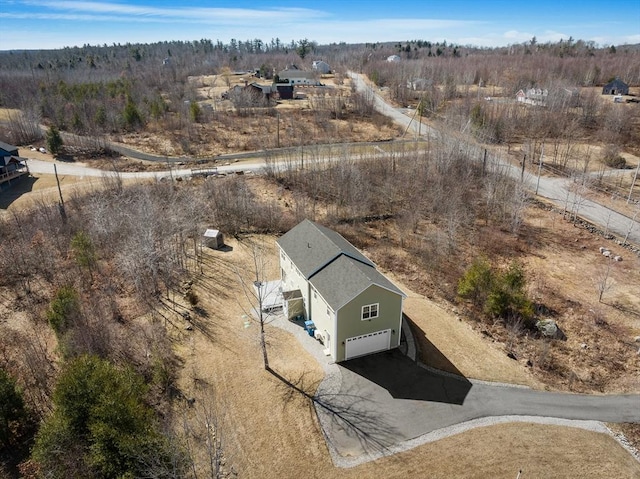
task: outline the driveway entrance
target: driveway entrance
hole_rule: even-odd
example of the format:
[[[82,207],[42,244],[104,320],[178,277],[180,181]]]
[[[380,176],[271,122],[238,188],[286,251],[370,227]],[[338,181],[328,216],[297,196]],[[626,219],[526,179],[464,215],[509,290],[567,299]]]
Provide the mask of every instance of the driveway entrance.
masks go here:
[[[419,365],[396,349],[339,363],[340,385],[330,392],[320,387],[316,396],[318,414],[334,456],[349,461],[359,457],[361,462],[395,452],[405,444],[418,445],[420,437],[441,429],[481,418],[501,417],[505,420],[522,420],[544,418],[553,423],[554,419],[581,421],[640,422],[640,395],[597,396],[539,391],[517,386],[508,386],[470,380],[463,377],[429,370]],[[566,425],[567,421],[554,422]]]

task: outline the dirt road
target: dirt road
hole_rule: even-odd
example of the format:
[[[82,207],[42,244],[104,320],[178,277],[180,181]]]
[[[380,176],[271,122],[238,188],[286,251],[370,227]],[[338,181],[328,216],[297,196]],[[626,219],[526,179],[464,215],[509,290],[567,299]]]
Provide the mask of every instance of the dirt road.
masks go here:
[[[513,178],[524,182],[528,190],[550,201],[558,207],[577,211],[578,215],[595,224],[607,229],[622,239],[628,237],[627,241],[636,245],[640,245],[640,223],[637,216],[635,219],[624,214],[590,200],[583,196],[580,186],[569,179],[558,178],[538,177],[528,174],[522,175],[521,169],[514,166],[494,152],[489,152],[487,162],[501,168],[507,174]],[[370,86],[366,82],[361,74],[350,72],[349,74],[355,83],[357,90],[368,96],[373,98],[375,108],[381,113],[389,117],[398,124],[416,133],[420,130],[418,123],[388,103]],[[470,143],[468,138],[461,139],[422,124],[420,128],[422,135],[442,140],[449,137],[458,142],[465,142],[464,147],[477,150],[476,156],[481,162],[483,146]]]

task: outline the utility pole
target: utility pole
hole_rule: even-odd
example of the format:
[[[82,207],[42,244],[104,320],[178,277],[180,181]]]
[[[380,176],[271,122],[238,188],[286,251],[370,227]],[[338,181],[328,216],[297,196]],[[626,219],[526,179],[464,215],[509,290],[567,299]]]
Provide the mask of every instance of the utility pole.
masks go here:
[[[535,193],[537,196],[540,181],[542,164],[543,163],[544,147],[544,143],[542,143],[541,156],[540,154],[538,173],[536,188]]]
[[[276,112],[277,118],[277,148],[280,148],[280,116],[279,112]]]
[[[630,189],[627,201],[628,205],[629,204],[631,200],[632,194],[638,174],[640,167],[640,161],[639,159],[638,163]]]
[[[57,184],[60,199],[59,208],[61,216],[63,220],[63,222],[66,222],[66,212],[65,210],[63,197],[62,195],[60,183],[57,171],[57,167],[55,163],[53,164],[54,168],[54,172]]]
[[[484,151],[483,162],[483,177],[486,173],[486,169],[487,157],[487,150],[485,147]]]

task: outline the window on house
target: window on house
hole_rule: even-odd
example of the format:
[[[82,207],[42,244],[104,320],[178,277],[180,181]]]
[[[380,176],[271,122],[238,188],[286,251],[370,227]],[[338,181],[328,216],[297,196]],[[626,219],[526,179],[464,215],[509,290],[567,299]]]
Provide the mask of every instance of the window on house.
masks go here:
[[[361,319],[364,320],[369,320],[378,317],[379,303],[368,305],[362,307],[362,315]]]

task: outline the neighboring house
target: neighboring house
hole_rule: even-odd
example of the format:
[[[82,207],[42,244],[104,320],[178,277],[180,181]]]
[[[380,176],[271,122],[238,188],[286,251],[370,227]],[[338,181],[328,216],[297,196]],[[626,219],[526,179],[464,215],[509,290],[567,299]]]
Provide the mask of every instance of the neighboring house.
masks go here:
[[[245,107],[254,106],[259,106],[268,104],[272,98],[275,88],[271,85],[262,85],[254,82],[249,84],[245,82],[245,86],[237,85],[222,94],[222,99],[229,99],[233,101],[235,106]]]
[[[18,148],[16,147],[0,141],[0,189],[10,185],[11,181],[29,173],[27,166],[23,158],[20,158]]]
[[[283,70],[278,73],[278,84],[300,85],[321,86],[320,82],[317,78],[317,72],[312,72],[300,70],[296,68],[294,69],[287,69]]]
[[[516,94],[516,100],[526,104],[539,106],[558,107],[574,107],[579,105],[580,93],[577,88],[569,88],[563,87],[550,90],[537,88],[532,88],[525,90],[519,90]]]
[[[628,95],[629,91],[629,86],[618,78],[609,83],[604,86],[602,93],[604,95]]]
[[[8,144],[1,141],[0,142],[0,158],[2,158],[8,156],[13,156],[17,157],[19,156],[19,152],[17,147]]]
[[[314,323],[317,338],[325,345],[325,354],[329,355],[337,362],[397,347],[400,343],[403,299],[407,296],[377,269],[374,263],[365,256],[339,234],[314,222],[304,220],[280,238],[277,242],[280,254],[282,289],[285,298],[284,311],[288,310],[287,297],[291,297],[302,306],[304,317]]]
[[[387,57],[386,61],[389,62],[399,62],[401,61],[401,57],[397,55],[392,55],[388,57]]]
[[[534,88],[530,88],[525,91],[521,89],[516,94],[516,100],[523,103],[533,105],[545,105],[548,95],[548,90],[544,89]]]
[[[227,91],[222,93],[221,96],[222,99],[228,99],[232,98],[236,95],[238,95],[242,93],[244,87],[240,85],[234,85],[232,88]]]
[[[329,74],[331,71],[330,65],[321,60],[317,60],[312,62],[312,69],[317,72],[321,74]]]
[[[272,85],[263,85],[253,82],[245,88],[252,92],[257,96],[260,97],[260,96],[268,101],[270,100],[273,93],[273,89]]]
[[[577,88],[569,88],[565,87],[558,90],[556,94],[553,95],[553,100],[569,107],[578,107],[580,104],[580,90]]]

